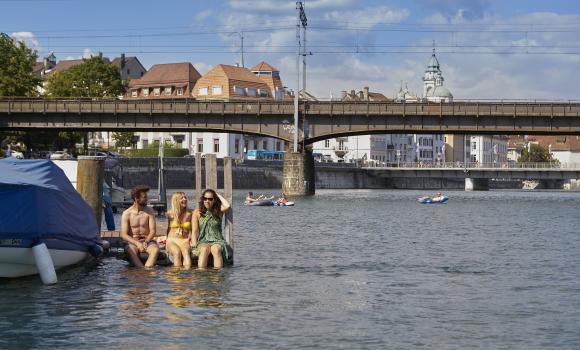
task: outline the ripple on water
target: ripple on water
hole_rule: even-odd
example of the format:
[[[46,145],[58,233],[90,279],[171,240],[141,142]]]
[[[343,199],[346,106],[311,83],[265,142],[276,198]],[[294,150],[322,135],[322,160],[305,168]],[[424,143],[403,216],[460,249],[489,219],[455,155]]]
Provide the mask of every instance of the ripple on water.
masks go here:
[[[580,348],[580,243],[577,238],[579,193],[505,191],[471,192],[449,191],[450,203],[440,206],[424,206],[416,203],[415,198],[428,193],[421,191],[320,190],[314,198],[297,199],[293,208],[264,208],[240,206],[244,194],[236,192],[236,266],[219,271],[187,271],[165,267],[147,271],[127,267],[124,261],[108,257],[99,263],[70,269],[59,274],[59,285],[43,287],[37,277],[0,281],[0,348],[47,348],[92,349],[97,345],[104,348],[156,348],[177,349],[221,347],[230,349],[297,348],[335,349],[434,348],[480,349],[499,348],[545,349]]]

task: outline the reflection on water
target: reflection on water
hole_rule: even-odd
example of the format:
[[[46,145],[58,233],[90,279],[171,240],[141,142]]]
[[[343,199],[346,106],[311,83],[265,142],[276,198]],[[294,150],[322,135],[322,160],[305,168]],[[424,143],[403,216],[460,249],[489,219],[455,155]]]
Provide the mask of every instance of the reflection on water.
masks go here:
[[[109,349],[189,349],[193,348],[256,349],[278,348],[355,349],[580,349],[580,242],[578,238],[580,193],[496,191],[474,193],[448,192],[449,204],[434,206],[419,205],[414,198],[430,194],[417,191],[319,191],[315,197],[299,199],[295,207],[242,207],[244,193],[238,191],[234,200],[236,231],[236,266],[220,270],[184,270],[161,266],[148,271],[129,267],[126,261],[108,258],[96,264],[77,267],[60,273],[58,285],[44,287],[37,277],[0,281],[0,349]]]
[[[176,307],[185,307],[193,305],[198,307],[217,308],[225,307],[226,305],[223,301],[222,293],[227,293],[227,272],[209,270],[187,271],[179,269],[171,268],[171,270],[165,273],[165,279],[170,289],[170,294],[165,300],[166,304]]]

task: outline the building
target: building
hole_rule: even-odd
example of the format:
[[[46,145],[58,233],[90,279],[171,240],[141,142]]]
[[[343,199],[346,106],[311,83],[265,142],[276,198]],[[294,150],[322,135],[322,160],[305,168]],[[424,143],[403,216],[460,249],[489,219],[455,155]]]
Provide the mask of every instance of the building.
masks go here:
[[[118,67],[123,85],[127,86],[130,80],[138,79],[142,78],[147,71],[138,59],[137,57],[126,57],[125,54],[121,54],[121,56],[114,59],[111,64]]]
[[[550,136],[541,136],[529,135],[524,137],[514,137],[510,138],[510,143],[514,145],[517,141],[520,146],[518,157],[521,155],[521,151],[530,144],[538,144],[548,149],[549,153],[563,165],[561,166],[580,165],[580,136],[570,136],[566,135]]]
[[[157,64],[152,66],[141,78],[133,79],[129,79],[129,86],[124,99],[164,99],[168,98],[173,99],[188,98],[194,85],[201,76],[197,70],[189,62],[181,63]],[[178,147],[185,148],[191,148],[193,143],[191,133],[185,132],[168,133],[150,132],[139,132],[135,134],[138,136],[137,148],[145,148],[154,143],[160,142],[162,138],[176,143]],[[124,67],[129,69],[128,75],[132,73],[130,66],[125,65]],[[139,69],[132,71],[138,75]],[[137,62],[133,61],[133,65],[138,67]],[[121,60],[118,60],[119,66],[121,66]]]
[[[506,163],[508,160],[507,156],[508,140],[507,136],[488,135],[472,136],[470,138],[470,162],[481,164],[497,164]]]
[[[471,149],[470,147],[471,137],[467,135],[451,134],[446,134],[444,137],[445,161],[448,162],[456,163],[458,162],[463,163],[466,159],[470,159],[471,155]]]
[[[182,63],[158,64],[154,65],[140,79],[134,79],[129,81],[129,87],[125,98],[134,99],[185,98],[190,96],[193,87],[201,76],[197,70],[188,62]]]
[[[435,53],[435,48],[433,48],[433,52],[423,77],[424,86],[423,95],[425,100],[429,102],[453,102],[453,96],[447,88],[443,86],[444,78],[441,71],[439,62]]]
[[[334,138],[313,143],[313,152],[317,158],[323,161],[340,162],[346,162],[383,163],[395,160],[397,152],[394,145],[401,135],[376,134],[378,135],[364,135]],[[350,92],[342,91],[340,100],[345,102],[354,101],[392,101],[381,93],[370,91],[369,87],[365,87],[360,91],[351,90]],[[405,155],[407,153],[405,148]]]
[[[263,61],[257,65],[251,68],[251,72],[267,84],[270,90],[270,93],[274,100],[279,101],[284,99],[285,92],[280,76],[279,70],[275,68],[268,63]]]
[[[218,64],[197,81],[191,95],[198,100],[240,100],[249,99],[254,100],[259,99],[274,100],[276,90],[272,91],[265,78],[262,78],[246,68],[222,64]]]

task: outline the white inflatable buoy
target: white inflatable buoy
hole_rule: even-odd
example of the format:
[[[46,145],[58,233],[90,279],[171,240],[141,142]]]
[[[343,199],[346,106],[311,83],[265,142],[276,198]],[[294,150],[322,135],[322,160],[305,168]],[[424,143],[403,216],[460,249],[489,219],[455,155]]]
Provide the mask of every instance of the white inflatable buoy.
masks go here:
[[[53,262],[47,247],[45,243],[42,243],[32,247],[33,256],[34,256],[37,269],[40,275],[41,279],[44,284],[53,284],[57,283],[57,277]]]

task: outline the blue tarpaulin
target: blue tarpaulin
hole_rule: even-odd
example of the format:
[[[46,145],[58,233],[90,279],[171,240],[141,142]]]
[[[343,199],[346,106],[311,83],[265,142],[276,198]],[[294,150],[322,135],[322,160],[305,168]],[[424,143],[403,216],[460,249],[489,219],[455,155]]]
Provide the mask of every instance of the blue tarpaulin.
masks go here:
[[[99,230],[92,210],[70,183],[63,171],[49,160],[20,160],[12,158],[0,159],[0,239],[31,239],[35,241],[47,239],[58,239],[88,247],[92,247],[99,242]]]

